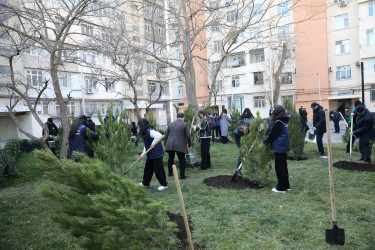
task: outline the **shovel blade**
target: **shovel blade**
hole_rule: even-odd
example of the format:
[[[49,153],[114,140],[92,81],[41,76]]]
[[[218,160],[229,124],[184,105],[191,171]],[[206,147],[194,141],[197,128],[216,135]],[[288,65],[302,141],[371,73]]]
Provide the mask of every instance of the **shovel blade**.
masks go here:
[[[336,226],[336,225],[331,229],[326,229],[325,231],[326,243],[337,245],[344,245],[345,241],[345,234],[344,229],[341,229]]]
[[[236,178],[238,175],[237,176],[237,171],[236,171],[233,176],[231,180],[231,182],[234,182]]]

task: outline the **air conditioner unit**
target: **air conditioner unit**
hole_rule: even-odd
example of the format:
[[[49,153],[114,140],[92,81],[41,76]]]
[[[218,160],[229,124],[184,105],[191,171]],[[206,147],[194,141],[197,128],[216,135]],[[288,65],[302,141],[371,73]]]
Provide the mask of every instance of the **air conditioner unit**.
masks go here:
[[[360,63],[361,62],[357,61],[355,62],[355,66],[360,67]]]
[[[331,72],[332,72],[332,68],[330,67],[328,67],[328,71]]]
[[[86,91],[87,94],[89,94],[93,93],[93,89],[91,88],[87,88]]]
[[[347,4],[347,0],[340,0],[339,2],[341,6],[346,6]]]

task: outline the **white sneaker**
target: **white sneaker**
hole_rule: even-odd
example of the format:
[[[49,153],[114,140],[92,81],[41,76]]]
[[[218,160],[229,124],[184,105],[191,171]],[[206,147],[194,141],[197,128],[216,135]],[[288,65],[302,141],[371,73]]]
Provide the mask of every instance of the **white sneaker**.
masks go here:
[[[138,185],[142,187],[148,188],[147,187],[149,186],[146,186],[142,183],[144,182],[140,182]]]
[[[159,185],[158,190],[161,191],[168,188],[168,186],[160,186]]]
[[[286,189],[286,191],[291,191],[290,187],[289,189]]]
[[[278,193],[286,193],[286,191],[280,191],[275,188],[272,188],[272,191]]]

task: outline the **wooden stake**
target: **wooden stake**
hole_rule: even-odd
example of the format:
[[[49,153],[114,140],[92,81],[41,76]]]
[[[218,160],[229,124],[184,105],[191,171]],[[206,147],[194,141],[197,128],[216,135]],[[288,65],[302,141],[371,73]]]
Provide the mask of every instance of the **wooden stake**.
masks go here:
[[[186,212],[184,203],[180,186],[180,184],[176,167],[176,165],[173,165],[172,167],[175,181],[180,203],[183,215],[185,227],[186,230],[189,243],[189,246],[190,250],[193,250],[194,248],[193,246],[191,234],[189,225]]]

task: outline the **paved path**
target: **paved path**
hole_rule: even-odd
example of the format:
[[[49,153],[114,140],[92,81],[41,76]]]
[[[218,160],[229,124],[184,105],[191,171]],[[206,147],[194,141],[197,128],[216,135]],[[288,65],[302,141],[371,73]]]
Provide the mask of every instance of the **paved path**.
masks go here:
[[[342,143],[342,135],[345,134],[346,128],[346,124],[344,121],[340,121],[340,133],[338,134],[334,133],[334,125],[332,121],[330,121],[331,138],[331,142],[334,143]],[[323,137],[323,143],[327,143],[327,133],[325,133]],[[311,130],[312,127],[312,122],[307,122],[307,124]]]

